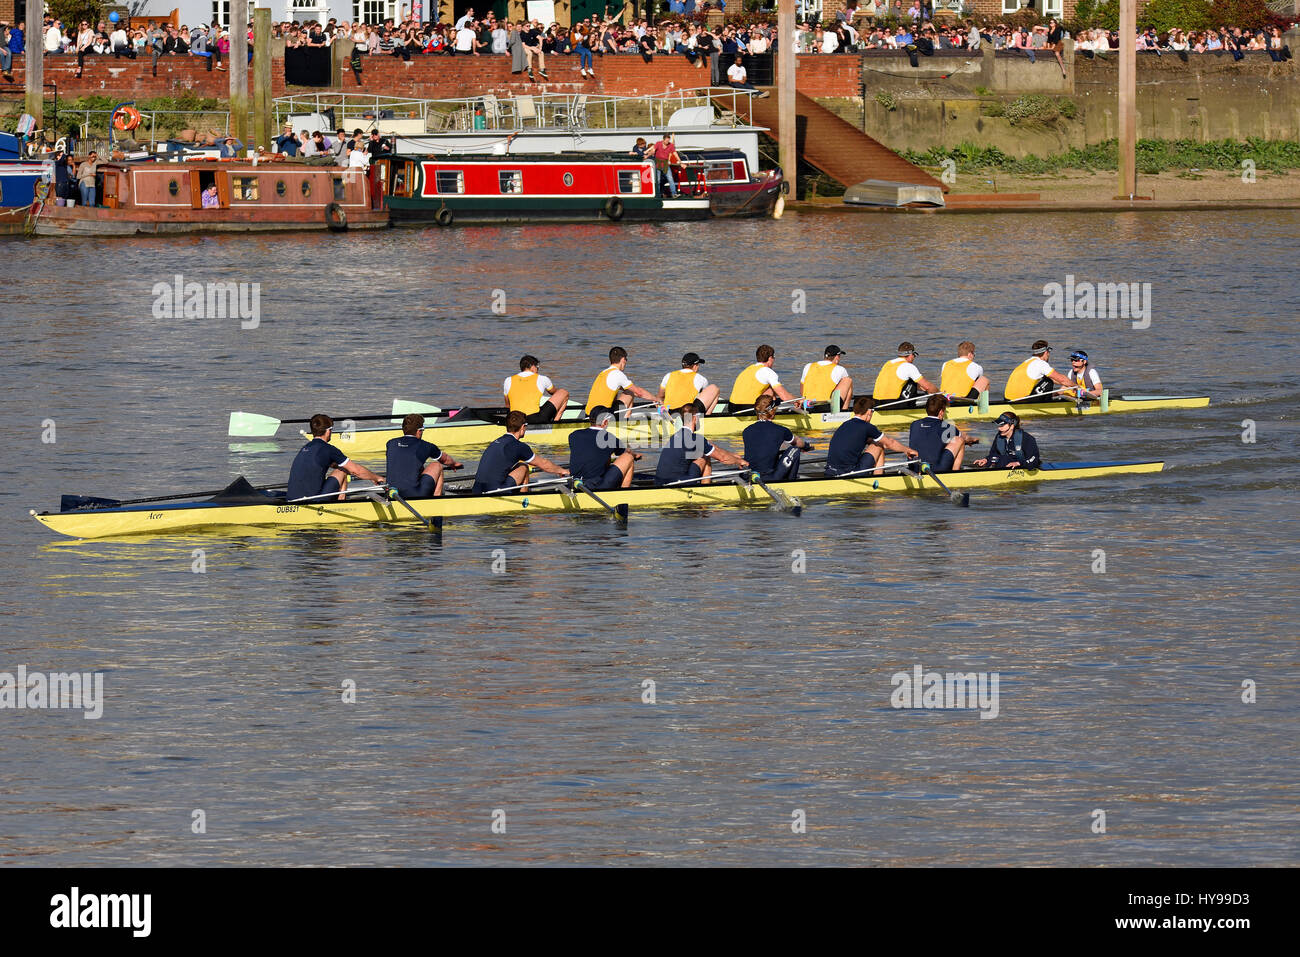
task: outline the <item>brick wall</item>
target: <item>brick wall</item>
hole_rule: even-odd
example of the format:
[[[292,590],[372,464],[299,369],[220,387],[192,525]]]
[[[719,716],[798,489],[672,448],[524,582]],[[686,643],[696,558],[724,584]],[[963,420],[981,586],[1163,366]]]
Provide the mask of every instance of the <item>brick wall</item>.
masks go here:
[[[860,95],[862,57],[846,54],[834,54],[826,55],[808,54],[797,57],[796,84],[799,92],[814,98],[833,97],[848,97]]]
[[[595,58],[596,80],[585,81],[579,76],[576,56],[548,57],[549,83],[530,84],[525,75],[511,75],[508,57],[490,56],[472,58],[432,56],[414,57],[409,63],[389,56],[365,57],[360,91],[382,95],[423,98],[458,98],[490,92],[585,92],[614,95],[637,95],[708,86],[709,69],[695,69],[681,56],[657,57],[648,65],[637,55],[610,55]],[[226,99],[229,91],[229,73],[206,71],[200,58],[171,56],[159,59],[157,77],[152,76],[149,58],[133,60],[87,56],[83,77],[77,80],[75,56],[45,56],[45,81],[57,83],[61,100],[89,94],[144,99],[192,90],[196,95]],[[800,91],[812,97],[858,96],[860,57],[848,55],[809,55],[799,57],[797,80]],[[25,57],[14,57],[14,83],[0,83],[0,98],[22,98]],[[275,59],[272,68],[272,95],[285,95],[282,61]],[[346,92],[358,91],[352,73],[344,67],[341,88]]]

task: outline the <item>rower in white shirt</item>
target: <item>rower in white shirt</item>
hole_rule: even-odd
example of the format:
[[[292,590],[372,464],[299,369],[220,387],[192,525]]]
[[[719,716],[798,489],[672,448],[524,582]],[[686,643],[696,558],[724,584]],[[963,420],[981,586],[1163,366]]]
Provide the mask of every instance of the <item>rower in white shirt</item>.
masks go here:
[[[778,376],[773,367],[775,354],[772,345],[762,344],[756,350],[756,362],[745,368],[737,377],[729,397],[729,403],[733,410],[753,406],[760,395],[771,394],[783,403],[793,401],[795,397],[781,384]]]
[[[682,358],[681,369],[666,373],[661,382],[657,398],[661,406],[676,409],[690,402],[698,400],[703,406],[706,414],[711,412],[716,404],[719,396],[718,386],[709,383],[706,377],[699,372],[699,366],[705,362],[696,352],[688,352]]]
[[[1052,349],[1046,340],[1036,340],[1031,347],[1031,357],[1023,361],[1012,371],[1004,388],[1005,399],[1009,402],[1043,398],[1050,400],[1056,398],[1062,387],[1072,388],[1071,380],[1050,366],[1049,360]]]
[[[898,400],[922,399],[938,392],[934,385],[922,375],[913,361],[920,355],[909,340],[899,344],[897,357],[886,362],[877,377],[872,393],[878,404],[877,409],[887,405],[894,407],[902,405],[911,406]]]
[[[823,359],[806,364],[802,371],[800,380],[802,397],[817,403],[823,403],[831,401],[835,393],[840,393],[840,408],[847,409],[852,401],[852,379],[847,370],[840,363],[840,357],[847,354],[835,344],[826,346]]]
[[[978,400],[980,394],[989,388],[990,383],[982,367],[974,360],[975,346],[972,341],[964,341],[959,344],[957,357],[948,361],[943,365],[941,373],[940,391],[958,402],[965,399]]]
[[[589,392],[588,399],[584,407],[586,414],[590,415],[593,410],[600,406],[615,410],[619,404],[629,408],[635,397],[654,402],[656,397],[645,390],[636,386],[625,373],[628,357],[626,350],[621,347],[613,347],[609,352],[610,365],[597,376]]]
[[[533,355],[524,355],[519,362],[520,372],[505,379],[503,385],[504,396],[511,411],[522,411],[527,417],[527,424],[541,425],[554,421],[567,406],[569,394],[565,389],[557,389],[549,378],[539,372],[540,361]]]

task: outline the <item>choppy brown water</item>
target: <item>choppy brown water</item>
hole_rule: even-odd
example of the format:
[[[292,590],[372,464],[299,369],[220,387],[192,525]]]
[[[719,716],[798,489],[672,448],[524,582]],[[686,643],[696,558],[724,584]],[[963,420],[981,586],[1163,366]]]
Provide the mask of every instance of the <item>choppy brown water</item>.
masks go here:
[[[1292,213],[947,217],[789,215],[778,223],[400,231],[368,236],[2,243],[4,447],[0,670],[104,670],[105,716],[4,710],[0,857],[14,864],[836,863],[1200,865],[1296,863],[1297,644],[1300,293],[1294,275],[1300,216]],[[584,394],[611,343],[629,348],[633,378],[648,386],[690,349],[703,353],[710,378],[728,384],[760,340],[774,344],[784,380],[835,341],[863,383],[904,337],[918,343],[929,374],[960,339],[973,338],[998,382],[1037,337],[1088,350],[1116,391],[1211,393],[1211,410],[1032,426],[1049,460],[1167,458],[1163,476],[975,495],[969,511],[919,496],[811,506],[799,520],[760,510],[635,514],[626,533],[593,518],[451,524],[440,547],[405,530],[324,531],[125,543],[56,543],[26,515],[69,492],[133,495],[283,476],[295,444],[261,455],[227,450],[225,415],[235,407],[278,414],[385,411],[393,398],[489,399],[525,350],[560,384]],[[928,670],[999,672],[1000,715],[891,708],[891,675],[919,664]],[[1151,328],[1116,320],[1043,320],[1043,285],[1066,278],[1152,283]],[[179,273],[189,280],[261,282],[261,322],[154,319],[150,287]],[[207,834],[190,833],[195,808],[207,812]],[[1107,810],[1107,834],[1091,833],[1095,808]],[[493,550],[504,550],[509,574],[492,575]],[[42,420],[57,422],[57,443],[41,443]],[[1093,548],[1106,550],[1107,573],[1091,572]],[[657,704],[641,703],[643,680],[656,681]],[[193,548],[205,549],[207,573],[192,573]],[[357,703],[340,703],[343,681],[356,681]],[[794,810],[807,812],[807,834],[791,833]],[[1241,702],[1244,680],[1258,683],[1257,703]],[[506,811],[506,834],[489,829],[496,808]],[[1244,419],[1256,422],[1257,443],[1241,442]],[[806,552],[806,574],[791,573],[793,551]],[[491,312],[494,289],[505,291],[506,314]],[[791,313],[795,289],[806,292],[807,312]]]

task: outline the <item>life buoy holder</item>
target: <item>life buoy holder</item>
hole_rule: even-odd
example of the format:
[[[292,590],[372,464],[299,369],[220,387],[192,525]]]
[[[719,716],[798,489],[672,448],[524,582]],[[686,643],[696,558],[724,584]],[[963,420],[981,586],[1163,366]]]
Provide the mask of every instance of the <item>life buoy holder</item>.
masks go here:
[[[603,212],[606,217],[612,221],[618,221],[622,219],[625,212],[624,202],[619,197],[611,197],[604,202]]]
[[[324,211],[326,224],[330,231],[339,232],[345,231],[348,228],[346,212],[338,202],[332,202],[327,204]]]
[[[126,106],[117,108],[113,115],[112,122],[115,129],[122,132],[128,132],[137,128],[142,120],[141,113],[133,107]]]
[[[454,214],[452,210],[444,205],[439,208],[434,218],[436,223],[441,227],[447,227],[451,225],[454,220]]]

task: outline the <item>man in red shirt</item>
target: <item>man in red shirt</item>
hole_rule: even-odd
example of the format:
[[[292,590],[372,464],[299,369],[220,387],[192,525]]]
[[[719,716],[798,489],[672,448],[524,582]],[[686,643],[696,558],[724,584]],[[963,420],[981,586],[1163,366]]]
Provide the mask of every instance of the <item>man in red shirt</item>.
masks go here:
[[[677,185],[673,176],[672,169],[673,165],[680,162],[673,140],[673,134],[665,132],[662,139],[654,145],[653,154],[656,170],[669,198],[675,198],[677,194]]]

